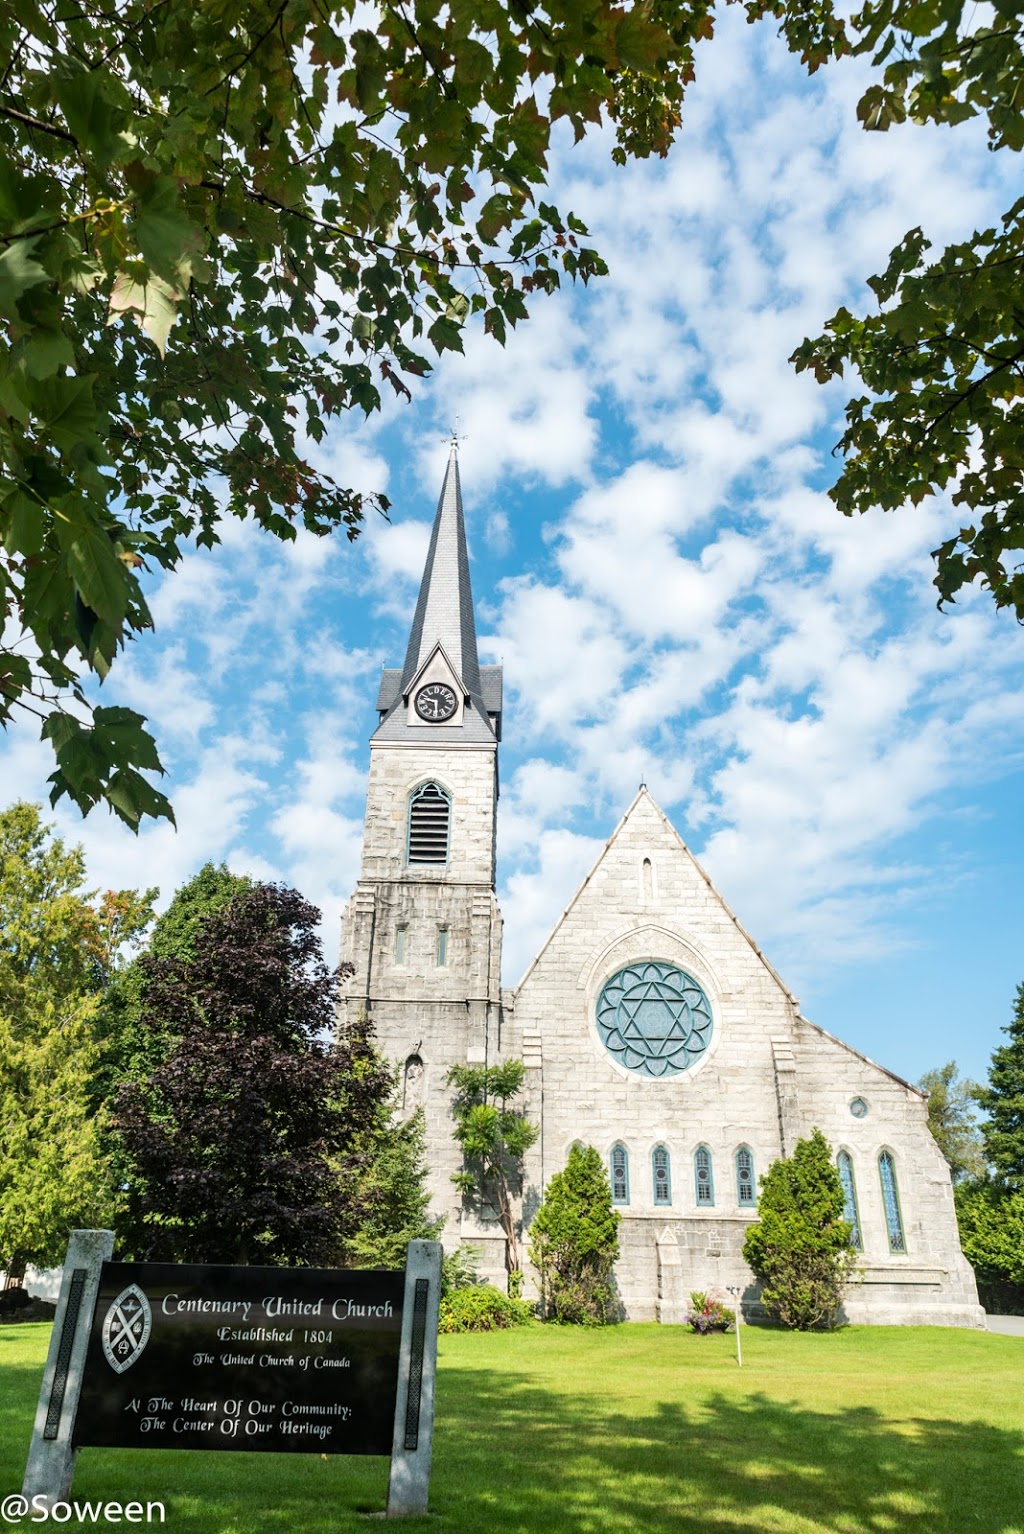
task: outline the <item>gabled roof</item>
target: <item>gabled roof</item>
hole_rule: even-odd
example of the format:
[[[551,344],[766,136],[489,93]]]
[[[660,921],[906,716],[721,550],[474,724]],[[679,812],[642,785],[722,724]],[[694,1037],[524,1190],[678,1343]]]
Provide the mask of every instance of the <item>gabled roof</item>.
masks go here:
[[[667,835],[685,855],[733,923],[739,933],[777,983],[791,1005],[794,1022],[808,1027],[918,1096],[928,1096],[920,1089],[804,1016],[798,1000],[717,889],[710,876],[645,786],[641,786],[622,818],[520,980],[510,993],[514,1001],[540,963],[546,951],[633,816],[645,809],[653,811]]]

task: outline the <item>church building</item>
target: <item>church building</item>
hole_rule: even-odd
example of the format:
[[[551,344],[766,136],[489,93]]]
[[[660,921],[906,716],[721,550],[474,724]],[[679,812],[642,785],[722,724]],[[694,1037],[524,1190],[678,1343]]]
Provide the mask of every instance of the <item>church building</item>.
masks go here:
[[[758,1315],[757,1286],[741,1255],[746,1228],[757,1216],[758,1178],[817,1126],[833,1146],[861,1259],[844,1307],[851,1322],[984,1326],[972,1270],[960,1251],[948,1168],[927,1126],[925,1094],[813,1024],[648,792],[642,787],[524,976],[513,989],[501,988],[502,917],[496,899],[495,839],[502,718],[502,668],[479,664],[457,456],[453,443],[403,666],[382,672],[370,761],[361,872],[343,917],[342,957],[355,967],[344,989],[339,1021],[368,1014],[383,1052],[402,1068],[405,1112],[424,1109],[434,1211],[446,1217],[445,1245],[469,1241],[481,1250],[481,1272],[502,1282],[504,1245],[494,1212],[464,1199],[451,1184],[462,1154],[453,1140],[448,1070],[454,1065],[520,1058],[526,1067],[525,1107],[541,1133],[528,1155],[522,1202],[524,1229],[575,1141],[595,1145],[604,1157],[621,1223],[616,1282],[627,1318],[681,1323],[692,1291],[742,1286],[744,1314]]]

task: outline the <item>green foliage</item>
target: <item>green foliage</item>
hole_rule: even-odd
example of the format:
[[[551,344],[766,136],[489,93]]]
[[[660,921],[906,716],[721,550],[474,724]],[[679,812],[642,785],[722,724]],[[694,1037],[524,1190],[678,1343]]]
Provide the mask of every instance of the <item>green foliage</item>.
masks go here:
[[[110,1225],[118,1201],[117,1184],[103,1146],[104,1114],[92,1103],[88,1083],[100,1057],[96,1026],[101,990],[114,970],[120,948],[132,943],[149,920],[154,890],[143,896],[134,891],[108,892],[100,899],[83,889],[85,870],[81,848],[69,849],[42,824],[37,806],[22,803],[0,813],[0,1113],[0,1265],[18,1273],[30,1261],[44,1265],[61,1260],[71,1228]]]
[[[1011,1022],[1002,1030],[1010,1041],[993,1052],[987,1086],[977,1089],[977,1100],[985,1116],[981,1128],[985,1153],[999,1184],[1012,1192],[1024,1191],[1024,982],[1017,988]]]
[[[953,1183],[980,1177],[986,1168],[979,1130],[975,1121],[975,1106],[978,1090],[976,1083],[966,1079],[958,1079],[958,1067],[952,1060],[942,1067],[926,1072],[919,1081],[918,1086],[928,1093],[928,1125],[950,1168]]]
[[[533,1310],[528,1303],[503,1293],[490,1283],[480,1283],[465,1287],[458,1288],[443,1296],[440,1304],[439,1331],[443,1333],[500,1331],[526,1325],[532,1320]]]
[[[758,1209],[759,1219],[749,1227],[743,1249],[743,1257],[763,1284],[761,1300],[769,1314],[791,1328],[801,1330],[835,1325],[845,1288],[856,1261],[850,1224],[843,1218],[843,1191],[827,1140],[817,1128],[809,1139],[797,1141],[792,1157],[776,1159],[762,1178]]]
[[[476,1197],[493,1206],[505,1238],[505,1257],[511,1292],[515,1281],[511,1278],[521,1267],[513,1201],[522,1189],[523,1158],[538,1137],[539,1128],[528,1120],[524,1109],[512,1105],[524,1087],[525,1068],[521,1060],[509,1060],[493,1066],[454,1066],[447,1075],[447,1084],[454,1088],[452,1113],[454,1121],[453,1135],[463,1152],[464,1170],[451,1179],[465,1197]]]
[[[115,1100],[115,1125],[124,1148],[132,1215],[125,1234],[137,1255],[167,1260],[332,1264],[355,1232],[361,1212],[360,1175],[366,1171],[373,1136],[393,1086],[393,1075],[373,1047],[369,1023],[350,1027],[335,1046],[324,1042],[335,1021],[337,979],[324,964],[317,929],[320,913],[292,889],[256,884],[207,917],[196,932],[192,958],[150,960],[142,1023],[176,1041],[145,1081],[127,1081]]]
[[[735,1312],[710,1292],[692,1291],[690,1295],[690,1311],[687,1317],[687,1322],[693,1331],[701,1335],[708,1335],[716,1331],[725,1332],[734,1327],[736,1319]]]
[[[544,1317],[566,1324],[600,1325],[614,1319],[615,1294],[612,1273],[619,1251],[617,1230],[621,1218],[612,1205],[609,1178],[602,1157],[593,1146],[572,1146],[565,1169],[552,1177],[530,1227],[529,1255],[540,1277]]]
[[[146,1079],[178,1040],[160,1030],[152,1016],[142,1021],[151,976],[159,971],[159,961],[189,962],[195,957],[203,922],[252,885],[248,878],[231,874],[224,865],[207,864],[175,893],[166,911],[156,919],[143,952],[112,974],[101,1000],[96,1032],[103,1048],[91,1088],[96,1105],[109,1100],[124,1081]]]
[[[480,1282],[478,1274],[479,1250],[468,1243],[460,1242],[458,1246],[443,1253],[441,1271],[441,1291],[443,1296],[451,1293],[455,1290],[468,1287]]]
[[[800,345],[791,361],[824,383],[852,369],[870,392],[852,399],[846,409],[847,428],[838,446],[847,461],[831,497],[845,515],[919,502],[952,486],[952,502],[965,511],[964,524],[934,551],[940,606],[975,579],[992,592],[997,607],[1009,607],[1024,621],[1024,566],[1009,557],[1024,550],[1024,462],[1020,450],[1020,405],[1024,392],[1024,321],[1018,297],[1024,254],[1024,198],[1005,212],[999,227],[975,231],[928,260],[929,242],[919,227],[906,233],[883,274],[868,279],[880,311],[860,319],[843,307],[828,320],[823,334]],[[1017,6],[998,3],[993,11],[957,0],[925,5],[918,0],[872,0],[846,21],[837,18],[827,0],[809,13],[817,19],[816,48],[801,50],[812,69],[829,55],[867,54],[884,70],[859,100],[858,117],[866,129],[883,131],[907,120],[955,125],[977,115],[987,117],[990,148],[1018,151],[1024,146],[1024,17]],[[792,48],[809,11],[795,0],[747,2],[750,19],[768,12],[780,18]]]
[[[988,1181],[957,1186],[954,1193],[961,1243],[965,1255],[975,1271],[982,1303],[990,1310],[998,1312],[1024,1313],[1024,1190],[1011,1191]]]
[[[162,769],[143,717],[125,708],[90,708],[82,683],[89,669],[103,679],[126,639],[152,626],[140,571],[175,568],[188,544],[214,545],[223,516],[247,518],[278,537],[358,530],[367,503],[387,512],[388,499],[341,486],[309,461],[304,442],[318,443],[341,412],[379,409],[381,388],[406,397],[437,355],[462,348],[462,327],[474,322],[499,341],[527,314],[527,296],[604,272],[579,220],[540,199],[553,125],[564,118],[578,139],[607,120],[615,124],[616,159],[668,152],[698,38],[710,32],[710,0],[626,10],[600,2],[505,6],[470,0],[440,10],[432,0],[364,11],[352,0],[254,0],[244,7],[179,0],[126,0],[112,8],[63,10],[25,2],[0,8],[0,58],[5,61],[0,131],[0,607],[33,642],[0,651],[0,723],[20,709],[40,715],[56,756],[52,799],[68,793],[84,811],[103,799],[130,826],[171,809],[147,776]]]
[[[358,1179],[359,1224],[347,1244],[345,1261],[351,1267],[396,1269],[404,1267],[408,1242],[418,1239],[439,1240],[445,1220],[429,1218],[430,1195],[426,1187],[425,1135],[424,1116],[420,1108],[405,1122],[396,1121],[394,1095],[380,1115],[372,1133],[367,1164]]]

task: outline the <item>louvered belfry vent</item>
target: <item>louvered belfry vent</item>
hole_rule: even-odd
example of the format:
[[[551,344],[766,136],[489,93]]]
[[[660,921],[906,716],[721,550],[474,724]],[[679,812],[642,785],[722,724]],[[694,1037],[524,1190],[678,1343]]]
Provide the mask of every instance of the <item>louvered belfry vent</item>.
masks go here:
[[[408,855],[409,864],[445,865],[448,860],[451,804],[449,796],[437,783],[427,783],[414,792],[410,801]]]

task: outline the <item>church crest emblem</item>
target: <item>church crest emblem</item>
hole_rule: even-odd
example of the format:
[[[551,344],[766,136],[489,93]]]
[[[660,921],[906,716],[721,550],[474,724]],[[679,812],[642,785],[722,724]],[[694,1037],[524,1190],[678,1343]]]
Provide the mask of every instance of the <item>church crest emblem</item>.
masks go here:
[[[138,1361],[148,1342],[152,1327],[152,1313],[147,1297],[135,1283],[127,1287],[111,1303],[102,1324],[101,1334],[103,1353],[110,1367],[118,1374],[122,1374]]]

